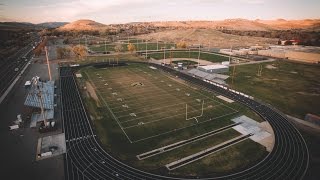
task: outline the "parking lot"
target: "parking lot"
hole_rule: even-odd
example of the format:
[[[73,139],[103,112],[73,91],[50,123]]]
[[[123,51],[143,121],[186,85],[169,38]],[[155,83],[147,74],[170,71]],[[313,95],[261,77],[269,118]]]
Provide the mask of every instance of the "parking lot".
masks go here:
[[[40,161],[35,161],[36,157],[36,151],[38,138],[49,134],[40,134],[36,128],[29,128],[30,121],[23,121],[27,119],[25,115],[28,112],[23,104],[28,91],[24,87],[24,83],[29,80],[34,76],[40,76],[44,80],[48,79],[47,70],[46,72],[47,64],[30,64],[30,65],[22,76],[18,81],[6,98],[0,105],[0,114],[1,118],[0,125],[0,135],[1,149],[0,158],[2,162],[5,162],[1,168],[0,179],[48,179],[57,180],[64,179],[64,172],[63,157],[62,155]],[[10,131],[8,127],[10,125],[16,120],[18,114],[22,114],[22,127],[16,130]],[[58,74],[57,68],[57,64],[51,64],[51,71],[53,75],[53,79],[56,79]],[[50,134],[61,133],[61,124],[59,130]]]

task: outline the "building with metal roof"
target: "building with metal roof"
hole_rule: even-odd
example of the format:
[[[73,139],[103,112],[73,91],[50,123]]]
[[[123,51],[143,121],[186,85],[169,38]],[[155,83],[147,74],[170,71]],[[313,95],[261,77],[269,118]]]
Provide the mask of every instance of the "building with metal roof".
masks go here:
[[[204,80],[206,80],[214,82],[221,84],[226,84],[225,81],[225,80],[230,77],[227,75],[218,74],[214,73],[209,73],[201,71],[198,69],[192,69],[187,72],[192,75],[203,79]]]
[[[211,73],[224,73],[229,71],[229,66],[224,65],[220,64],[212,64],[214,65],[199,66],[198,69],[204,72]]]

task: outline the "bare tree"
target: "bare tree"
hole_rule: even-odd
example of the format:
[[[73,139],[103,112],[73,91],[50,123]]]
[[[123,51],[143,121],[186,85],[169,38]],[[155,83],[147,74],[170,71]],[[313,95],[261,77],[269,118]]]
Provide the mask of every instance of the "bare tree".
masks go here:
[[[181,41],[177,43],[177,48],[181,48],[185,49],[187,46],[186,42],[185,41]]]
[[[77,45],[73,47],[72,50],[72,51],[78,59],[82,58],[86,56],[87,56],[87,50],[85,46],[79,45]]]
[[[117,58],[119,62],[119,54],[123,49],[122,45],[120,44],[121,43],[117,44],[114,48],[117,53]]]
[[[114,48],[114,50],[118,53],[122,51],[123,49],[122,45],[121,44],[117,44]]]
[[[66,58],[70,57],[71,53],[71,49],[67,47],[58,47],[56,48],[57,58],[60,59]]]
[[[136,48],[134,44],[130,43],[127,45],[128,51],[130,51],[132,54],[135,50],[136,52]]]

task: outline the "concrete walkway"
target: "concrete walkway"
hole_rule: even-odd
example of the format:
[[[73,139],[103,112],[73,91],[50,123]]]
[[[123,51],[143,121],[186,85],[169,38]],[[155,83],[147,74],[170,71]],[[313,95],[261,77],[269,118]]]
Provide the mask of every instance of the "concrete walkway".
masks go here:
[[[317,131],[320,132],[320,126],[318,126],[314,124],[304,120],[288,115],[286,115],[289,120],[292,120],[300,124],[304,125]]]
[[[228,66],[235,66],[242,65],[257,64],[268,62],[272,62],[276,60],[274,59],[270,59],[270,60],[256,61],[252,61],[244,63],[235,64],[231,64]]]

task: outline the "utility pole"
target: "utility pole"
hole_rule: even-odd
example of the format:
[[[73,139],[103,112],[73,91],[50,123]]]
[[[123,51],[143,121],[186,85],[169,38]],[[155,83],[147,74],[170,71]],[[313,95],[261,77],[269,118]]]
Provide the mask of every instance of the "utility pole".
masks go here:
[[[49,77],[50,82],[52,80],[50,66],[48,55],[47,46],[45,46],[46,59],[47,63]]]

